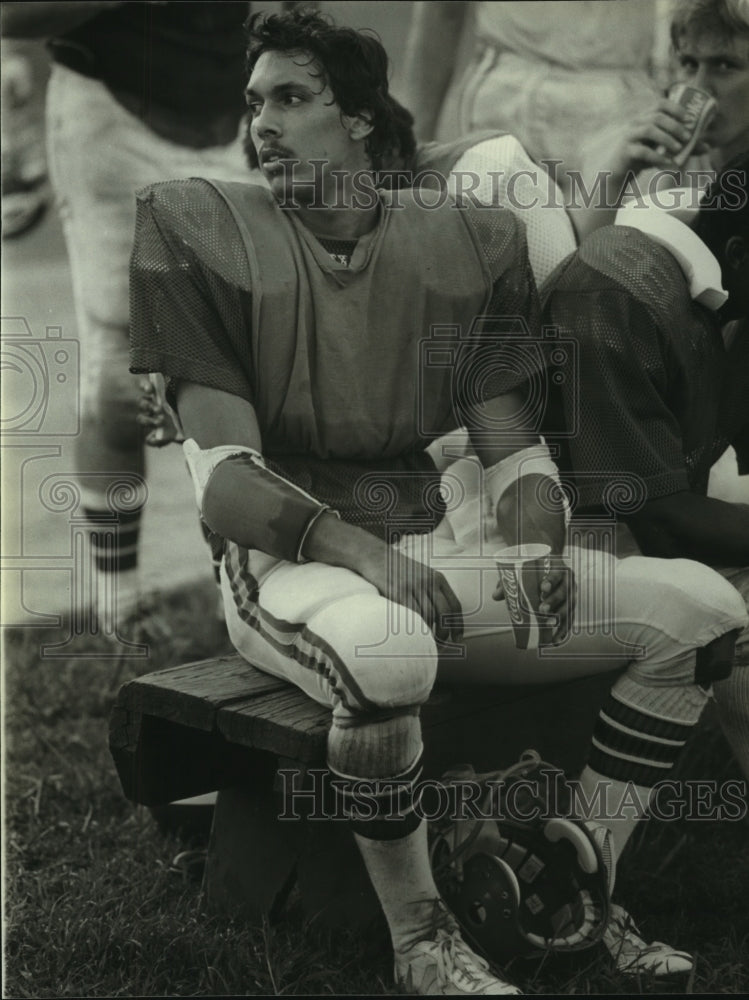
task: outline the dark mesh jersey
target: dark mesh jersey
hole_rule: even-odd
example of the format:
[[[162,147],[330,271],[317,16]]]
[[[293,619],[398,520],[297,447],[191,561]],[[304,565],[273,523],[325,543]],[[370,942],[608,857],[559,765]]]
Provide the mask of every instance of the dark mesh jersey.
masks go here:
[[[490,397],[514,388],[544,368],[537,297],[521,227],[504,209],[420,209],[407,190],[384,194],[377,228],[360,238],[348,265],[336,261],[291,212],[281,211],[264,188],[194,180],[159,183],[139,195],[136,237],[131,269],[131,369],[136,372],[155,371],[165,374],[170,402],[181,379],[240,395],[256,408],[266,458],[291,479],[337,509],[348,520],[382,533],[386,521],[429,531],[441,507],[435,499],[438,474],[424,449],[433,439],[462,424],[461,400]],[[477,315],[509,317],[514,336],[504,339],[470,333]],[[440,328],[438,359],[424,360],[436,326]]]
[[[644,481],[646,496],[651,499],[685,490],[705,494],[710,468],[731,442],[738,447],[740,462],[746,467],[749,414],[749,337],[737,337],[729,352],[725,350],[718,315],[692,300],[683,272],[671,253],[634,228],[611,225],[592,234],[574,255],[562,264],[546,286],[543,322],[559,327],[561,335],[578,341],[578,371],[569,371],[549,416],[548,437],[561,427],[575,427],[575,433],[562,440],[562,464],[574,471],[581,508],[600,508],[615,482],[628,483],[634,509],[642,498],[635,476]]]

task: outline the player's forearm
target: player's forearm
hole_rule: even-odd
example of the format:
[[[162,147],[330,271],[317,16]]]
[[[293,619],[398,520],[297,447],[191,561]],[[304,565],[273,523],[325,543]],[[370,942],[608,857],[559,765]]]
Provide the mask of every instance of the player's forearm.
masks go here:
[[[566,195],[565,207],[574,229],[579,244],[594,230],[614,224],[621,199],[626,173],[615,173],[610,170],[602,170],[581,178],[580,183],[570,182]]]
[[[188,438],[184,445],[184,451],[195,489],[198,506],[207,525],[217,534],[247,548],[255,549],[292,562],[311,557],[304,549],[313,524],[328,509],[315,498],[267,466],[262,456],[262,439],[254,407],[245,398],[197,383],[182,381],[177,386],[178,412]]]
[[[200,494],[200,510],[205,523],[217,534],[249,549],[255,549],[294,563],[302,561],[308,535],[317,519],[328,509],[314,498],[265,466],[259,453],[246,450],[237,455],[222,457],[219,449],[208,452],[210,462],[216,457],[221,459],[207,475],[199,467],[205,453],[195,452],[194,442],[188,440],[185,445],[185,453]]]
[[[467,7],[465,2],[447,2],[430,0],[430,2],[418,2],[413,5],[410,29],[407,37],[405,63],[407,67],[402,98],[404,105],[415,115],[415,126],[418,137],[424,140],[433,139],[442,104],[453,72],[455,55]]]
[[[558,481],[546,476],[531,474],[520,478],[501,495],[496,510],[498,530],[508,545],[544,543],[549,545],[553,554],[562,555],[565,546],[566,530],[564,511],[561,504],[561,492]]]
[[[100,2],[85,0],[81,2],[67,2],[4,2],[1,6],[2,34],[7,37],[26,38],[39,38],[53,36],[78,26],[105,10],[123,6],[122,0],[114,2]]]
[[[544,543],[550,546],[553,553],[562,555],[566,537],[565,509],[557,468],[546,445],[532,425],[537,422],[526,406],[527,394],[518,388],[495,397],[472,409],[466,416],[472,444],[484,468],[485,488],[496,513],[498,529],[508,544]],[[506,427],[506,432],[499,432],[499,427]]]
[[[368,532],[340,519],[330,512],[324,512],[313,524],[304,543],[303,556],[307,559],[345,568],[353,571],[362,576],[367,577],[366,566],[373,561],[382,562],[387,547],[385,543]]]
[[[716,566],[749,566],[749,506],[720,500],[686,492],[682,492],[651,501],[628,522],[643,554],[668,558],[689,558]]]
[[[359,528],[344,522],[313,497],[264,466],[258,453],[246,451],[233,457],[225,457],[206,475],[198,467],[202,457],[189,440],[185,447],[194,482],[205,481],[200,497],[200,507],[204,522],[217,534],[249,549],[255,549],[292,563],[312,560],[346,568],[365,576],[373,559],[382,564],[385,543]]]

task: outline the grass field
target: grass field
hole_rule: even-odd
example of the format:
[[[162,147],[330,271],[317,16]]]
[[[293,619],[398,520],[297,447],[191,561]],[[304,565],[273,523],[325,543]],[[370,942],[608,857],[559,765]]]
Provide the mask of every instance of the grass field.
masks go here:
[[[201,588],[159,599],[153,613],[161,634],[152,643],[150,660],[69,660],[40,658],[40,645],[51,640],[45,630],[26,629],[8,632],[5,645],[6,754],[5,765],[5,997],[98,997],[260,995],[347,995],[393,993],[387,935],[379,922],[365,935],[348,932],[329,933],[304,916],[292,897],[284,918],[274,925],[247,926],[204,913],[198,878],[171,862],[188,844],[159,830],[148,810],[133,806],[123,799],[107,747],[108,714],[119,686],[132,675],[216,653],[216,627],[207,623],[214,597]],[[636,916],[646,936],[667,940],[696,954],[696,967],[688,981],[631,980],[611,972],[606,959],[595,948],[573,957],[515,963],[509,974],[530,994],[746,993],[749,989],[749,823],[746,818],[734,822],[690,821],[642,824],[621,867],[617,896]],[[681,774],[721,781],[739,777],[722,738],[708,719],[691,745]],[[104,640],[91,640],[91,651],[107,652]]]

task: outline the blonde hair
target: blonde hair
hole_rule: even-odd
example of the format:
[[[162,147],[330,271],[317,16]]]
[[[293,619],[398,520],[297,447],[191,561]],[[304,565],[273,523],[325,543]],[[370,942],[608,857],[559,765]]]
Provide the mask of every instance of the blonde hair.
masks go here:
[[[672,16],[670,29],[672,45],[678,51],[680,38],[693,31],[710,35],[716,35],[725,40],[733,40],[737,34],[744,36],[749,41],[749,0],[677,0]]]

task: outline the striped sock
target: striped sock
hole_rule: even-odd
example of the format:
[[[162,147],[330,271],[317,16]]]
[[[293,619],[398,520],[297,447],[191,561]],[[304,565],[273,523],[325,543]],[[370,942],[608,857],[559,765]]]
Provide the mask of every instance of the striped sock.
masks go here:
[[[413,800],[414,790],[421,774],[422,739],[418,705],[385,711],[380,715],[365,715],[350,712],[341,705],[334,710],[332,724],[328,734],[327,763],[335,782],[333,786],[341,812],[351,818],[353,829],[362,836],[380,839],[398,838],[413,830],[418,823]]]
[[[421,725],[418,705],[393,709],[367,715],[350,711],[338,705],[333,712],[332,724],[328,734],[327,757],[329,767],[340,774],[371,778],[386,778],[407,770],[422,751]]]
[[[138,561],[138,544],[140,532],[142,510],[118,513],[117,520],[113,521],[111,509],[101,510],[87,507],[83,509],[91,529],[91,540],[95,566],[100,571],[106,573],[119,573],[135,569]]]
[[[625,674],[617,680],[601,710],[595,727],[587,765],[580,778],[581,788],[592,807],[583,818],[596,820],[611,830],[615,857],[619,857],[638,821],[646,811],[653,786],[668,777],[705,705],[708,695],[698,685],[674,686],[647,686]]]
[[[138,568],[138,547],[140,532],[142,508],[131,511],[119,511],[114,516],[111,507],[104,509],[89,504],[83,507],[88,524],[91,556],[93,569],[92,592],[88,597],[100,630],[107,635],[115,634],[119,625],[131,616],[137,607],[141,596]]]
[[[707,693],[695,685],[680,687],[651,687],[642,685],[625,674],[615,684],[608,699],[601,710],[596,724],[588,764],[602,774],[614,779],[631,782],[644,787],[650,787],[667,776],[681,752],[706,703]]]

